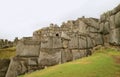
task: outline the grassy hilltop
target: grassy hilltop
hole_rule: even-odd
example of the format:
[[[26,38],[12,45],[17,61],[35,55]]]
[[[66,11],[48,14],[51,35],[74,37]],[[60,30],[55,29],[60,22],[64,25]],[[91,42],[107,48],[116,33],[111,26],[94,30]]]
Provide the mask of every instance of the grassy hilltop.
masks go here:
[[[15,56],[16,47],[10,47],[12,48],[8,48],[0,49],[0,59],[8,59]]]
[[[120,52],[117,51],[120,51],[112,48],[102,48],[98,50],[91,56],[87,57],[86,57],[75,61],[62,64],[51,67],[49,67],[43,70],[34,72],[32,73],[21,76],[18,77],[120,77]]]

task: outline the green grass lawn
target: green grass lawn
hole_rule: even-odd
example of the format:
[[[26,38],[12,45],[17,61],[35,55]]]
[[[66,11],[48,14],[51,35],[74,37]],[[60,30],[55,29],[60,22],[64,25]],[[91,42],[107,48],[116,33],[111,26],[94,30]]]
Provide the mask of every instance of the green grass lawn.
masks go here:
[[[10,47],[12,48],[8,48],[0,49],[0,59],[7,59],[12,57],[16,55],[15,54],[16,48],[14,47]]]
[[[18,77],[120,77],[120,52],[118,52],[118,50],[110,48],[101,48],[101,49],[96,51],[92,56],[87,57],[71,62],[70,62],[63,64],[58,65],[46,68],[46,69],[40,71],[36,71],[32,73],[21,76]]]

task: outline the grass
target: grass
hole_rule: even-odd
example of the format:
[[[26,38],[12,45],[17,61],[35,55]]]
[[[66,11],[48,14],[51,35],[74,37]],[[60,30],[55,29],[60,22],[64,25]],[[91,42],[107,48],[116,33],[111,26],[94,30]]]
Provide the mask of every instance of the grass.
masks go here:
[[[15,56],[15,54],[16,48],[14,47],[10,47],[12,48],[8,48],[0,49],[0,59],[8,59]]]
[[[22,75],[24,76],[18,76],[21,77],[120,77],[120,63],[116,62],[117,59],[112,57],[114,56],[118,56],[120,60],[120,52],[118,52],[118,50],[110,48],[101,48],[101,49],[96,51],[92,56],[87,57],[71,62],[70,62],[63,64],[58,65],[51,67],[49,67],[43,70],[33,72],[33,73]]]

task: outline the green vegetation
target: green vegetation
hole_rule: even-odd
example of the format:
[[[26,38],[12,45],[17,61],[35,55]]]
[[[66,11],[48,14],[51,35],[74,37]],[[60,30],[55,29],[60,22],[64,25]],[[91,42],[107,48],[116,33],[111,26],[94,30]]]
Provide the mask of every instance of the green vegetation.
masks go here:
[[[14,47],[10,47],[12,48],[8,48],[0,49],[0,59],[7,59],[12,57],[16,55],[15,54],[16,48]]]
[[[71,62],[66,63],[64,64],[58,65],[51,67],[49,67],[43,70],[34,72],[32,73],[21,76],[19,77],[120,77],[120,52],[118,52],[118,50],[110,48],[102,48],[98,50],[91,56],[87,57]]]

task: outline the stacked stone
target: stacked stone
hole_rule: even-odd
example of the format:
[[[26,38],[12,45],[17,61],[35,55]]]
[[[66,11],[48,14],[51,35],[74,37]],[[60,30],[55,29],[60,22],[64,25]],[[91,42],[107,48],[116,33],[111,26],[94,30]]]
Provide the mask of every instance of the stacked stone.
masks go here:
[[[105,13],[101,15],[100,22],[100,32],[104,34],[104,40],[107,44],[108,43],[112,45],[119,46],[120,44],[120,5],[117,6],[117,7],[112,10]]]

